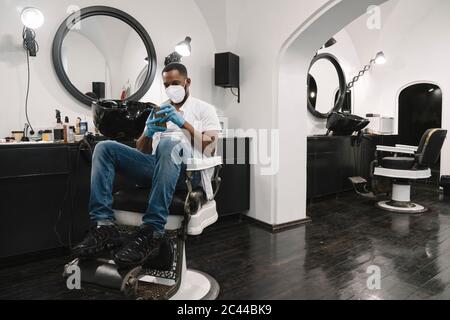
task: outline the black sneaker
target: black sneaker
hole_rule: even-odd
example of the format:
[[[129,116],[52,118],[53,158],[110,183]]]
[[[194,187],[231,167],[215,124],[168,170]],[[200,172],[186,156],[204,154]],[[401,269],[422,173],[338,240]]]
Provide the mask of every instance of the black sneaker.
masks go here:
[[[143,265],[146,261],[155,257],[159,254],[162,241],[164,237],[158,236],[155,237],[155,232],[153,228],[149,226],[147,226],[140,229],[133,234],[130,239],[114,256],[115,263],[120,267],[126,267],[131,268]]]
[[[143,265],[144,268],[149,270],[164,271],[170,271],[173,269],[174,259],[174,245],[172,239],[164,238],[161,242],[159,253],[157,256],[149,258]]]
[[[75,254],[81,257],[93,257],[97,256],[107,250],[112,250],[121,246],[121,242],[120,235],[118,231],[116,226],[97,226],[91,228],[83,241],[78,245],[73,250]]]

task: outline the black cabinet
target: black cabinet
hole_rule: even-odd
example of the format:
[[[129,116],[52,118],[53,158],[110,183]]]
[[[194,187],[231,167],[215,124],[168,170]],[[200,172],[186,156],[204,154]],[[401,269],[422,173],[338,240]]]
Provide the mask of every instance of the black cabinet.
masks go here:
[[[88,169],[87,164],[80,159],[78,163],[79,169],[76,168],[77,164],[78,146],[45,144],[46,145],[14,145],[0,146],[0,258],[19,255],[70,246],[72,240],[79,240],[84,234],[87,225],[86,219],[89,177],[86,173]]]
[[[350,190],[353,188],[348,178],[355,176],[359,176],[369,179],[370,175],[370,164],[375,158],[376,145],[385,145],[392,146],[397,143],[397,136],[371,136],[367,135],[362,137],[359,141],[358,137],[320,136],[308,137],[307,174],[307,194],[309,199],[331,195]]]
[[[216,199],[218,212],[220,216],[242,213],[246,213],[250,208],[250,156],[249,152],[250,148],[250,141],[248,138],[244,139],[220,139],[219,146],[218,155],[222,156],[224,164],[220,175],[222,179],[222,184]]]
[[[38,144],[40,145],[0,145],[0,259],[66,247],[81,240],[89,226],[88,208],[90,189],[91,153],[77,145]],[[250,182],[249,139],[221,139],[219,153],[224,159],[225,163],[221,172],[222,185],[216,200],[220,216],[247,212],[250,207]]]

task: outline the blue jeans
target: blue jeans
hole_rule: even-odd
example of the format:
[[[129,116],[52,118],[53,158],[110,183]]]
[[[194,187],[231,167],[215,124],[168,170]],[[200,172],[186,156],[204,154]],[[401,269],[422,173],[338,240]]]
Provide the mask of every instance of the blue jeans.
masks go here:
[[[183,187],[186,167],[180,156],[186,155],[186,150],[190,155],[192,150],[187,150],[179,141],[168,138],[162,138],[158,146],[155,155],[148,155],[125,145],[111,141],[102,142],[96,145],[93,157],[91,180],[91,193],[89,209],[91,220],[95,222],[114,222],[115,218],[113,208],[113,186],[116,174],[118,172],[136,185],[146,186],[151,184],[152,188],[149,197],[149,204],[143,219],[143,224],[152,226],[160,233],[164,233],[170,206],[177,187]],[[194,185],[198,184],[200,180],[199,174],[194,176]]]

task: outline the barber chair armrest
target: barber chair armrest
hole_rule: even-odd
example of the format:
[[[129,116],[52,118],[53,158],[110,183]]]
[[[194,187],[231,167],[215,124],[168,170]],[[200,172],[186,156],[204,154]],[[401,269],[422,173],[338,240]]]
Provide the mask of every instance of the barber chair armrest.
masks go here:
[[[187,169],[185,169],[189,172],[202,171],[220,166],[224,163],[221,157],[212,157],[210,158],[192,158],[188,159],[187,164]]]
[[[377,146],[377,151],[393,153],[407,154],[411,155],[415,155],[416,151],[413,150],[409,148],[400,147],[382,146]]]
[[[396,147],[398,148],[407,149],[414,150],[412,151],[417,152],[419,148],[418,146],[414,146],[406,145],[397,144]]]

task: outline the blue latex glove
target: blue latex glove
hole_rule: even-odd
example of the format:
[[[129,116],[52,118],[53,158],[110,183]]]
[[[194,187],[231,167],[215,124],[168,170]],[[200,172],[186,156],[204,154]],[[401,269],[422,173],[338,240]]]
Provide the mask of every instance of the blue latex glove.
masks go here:
[[[175,107],[169,104],[166,104],[161,106],[161,110],[155,114],[160,115],[164,115],[166,116],[165,121],[170,121],[182,129],[186,122],[185,120]]]
[[[154,114],[153,110],[152,112],[146,123],[146,128],[145,133],[148,138],[153,139],[153,137],[156,133],[160,132],[164,132],[168,129],[167,128],[160,126],[155,125],[159,123],[163,123],[166,121],[162,118],[158,118],[152,119]]]

